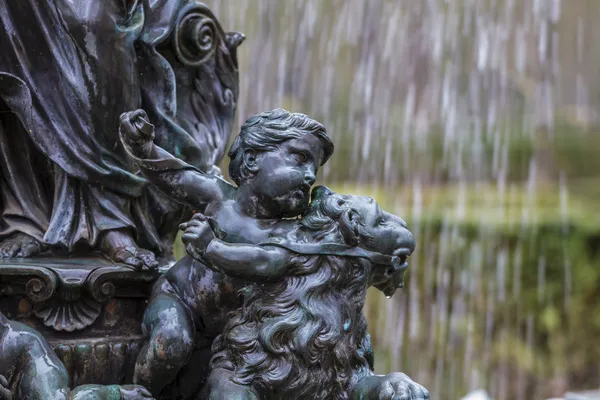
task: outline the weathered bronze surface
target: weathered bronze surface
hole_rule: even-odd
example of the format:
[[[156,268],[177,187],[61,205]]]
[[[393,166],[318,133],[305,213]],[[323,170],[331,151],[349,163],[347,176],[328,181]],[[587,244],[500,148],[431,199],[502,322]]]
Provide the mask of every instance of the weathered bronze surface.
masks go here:
[[[142,107],[156,123],[156,142],[170,153],[203,171],[218,173],[214,166],[223,156],[233,121],[238,94],[237,47],[245,37],[238,33],[225,33],[211,11],[200,2],[184,0],[80,0],[76,1],[58,0],[26,1],[0,0],[0,160],[2,200],[1,204],[0,253],[5,258],[34,256],[44,251],[65,252],[99,250],[118,262],[149,268],[156,267],[157,261],[172,258],[171,249],[178,224],[191,216],[190,211],[162,194],[136,173],[118,138],[119,115],[125,111]]]
[[[240,33],[225,33],[209,8],[194,0],[60,0],[22,1],[0,0],[0,210],[0,399],[272,399],[319,398],[342,399],[429,399],[427,391],[402,373],[376,375],[373,371],[373,355],[363,311],[367,287],[374,286],[389,297],[401,286],[415,242],[402,219],[383,211],[372,198],[337,194],[324,187],[313,187],[318,171],[335,149],[323,125],[305,115],[277,109],[248,118],[229,150],[229,174],[235,185],[223,180],[216,164],[222,159],[231,129],[238,95],[237,48],[244,38]],[[179,228],[188,255],[173,265],[172,244]]]
[[[305,115],[278,109],[248,118],[230,151],[230,175],[238,187],[191,167],[154,144],[153,127],[142,110],[122,114],[120,133],[126,149],[145,177],[160,189],[200,212],[190,222],[180,225],[184,232],[182,239],[190,256],[179,261],[156,283],[144,317],[143,328],[149,335],[149,342],[142,349],[137,361],[133,382],[148,387],[155,396],[174,387],[185,399],[201,392],[201,398],[388,398],[405,395],[415,399],[428,398],[427,391],[402,374],[380,376],[373,374],[372,351],[362,311],[368,286],[375,286],[390,297],[402,283],[406,259],[414,249],[414,239],[402,220],[381,210],[372,198],[336,195],[323,187],[314,189],[311,203],[309,194],[319,167],[332,155],[333,146],[323,126]],[[209,365],[210,353],[216,353]]]
[[[137,271],[131,266],[115,264],[101,258],[73,258],[46,257],[34,259],[6,260],[0,262],[0,309],[6,317],[23,323],[37,330],[56,351],[68,372],[73,385],[93,383],[118,383],[131,382],[134,361],[143,341],[140,325],[147,298],[159,273],[150,271]]]
[[[129,385],[120,386],[115,384],[107,385],[96,384],[79,386],[71,390],[69,371],[65,365],[58,358],[57,354],[64,356],[61,346],[54,351],[45,338],[37,331],[24,324],[6,319],[4,315],[0,312],[0,399],[96,399],[101,400],[116,399],[148,399],[152,398],[151,394],[141,386]],[[101,366],[106,370],[110,365],[107,351],[102,351],[99,345],[94,346],[78,343],[70,356],[81,363],[69,366],[77,369],[74,375],[81,373],[86,374],[95,363],[90,354],[104,352],[105,359]]]

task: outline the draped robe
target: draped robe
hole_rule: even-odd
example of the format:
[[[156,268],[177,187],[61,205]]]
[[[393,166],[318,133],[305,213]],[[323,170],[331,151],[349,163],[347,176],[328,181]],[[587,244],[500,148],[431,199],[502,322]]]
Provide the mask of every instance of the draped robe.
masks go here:
[[[1,199],[0,240],[20,231],[48,244],[72,250],[81,245],[96,247],[102,232],[113,229],[131,228],[140,246],[160,252],[170,249],[179,222],[191,212],[170,200],[148,184],[135,170],[123,149],[118,136],[119,117],[122,112],[143,108],[156,126],[156,143],[177,157],[202,170],[208,169],[222,158],[234,116],[238,90],[236,42],[223,32],[216,19],[212,26],[214,50],[204,62],[192,64],[177,55],[172,37],[185,16],[195,13],[210,19],[215,17],[202,5],[191,0],[0,0],[0,183]]]

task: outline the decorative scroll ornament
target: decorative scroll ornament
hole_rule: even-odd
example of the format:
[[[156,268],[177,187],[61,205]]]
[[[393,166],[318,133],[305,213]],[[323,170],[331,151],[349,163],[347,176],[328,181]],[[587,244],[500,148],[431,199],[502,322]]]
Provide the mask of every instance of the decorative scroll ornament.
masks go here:
[[[25,289],[26,289],[26,294],[32,301],[37,302],[41,302],[46,300],[50,298],[53,294],[55,290],[56,284],[56,278],[49,274],[44,274],[39,277],[33,278],[27,281]]]
[[[54,294],[57,288],[57,278],[55,274],[46,268],[37,266],[33,266],[25,264],[7,265],[4,264],[0,266],[0,278],[5,277],[15,282],[5,288],[6,294],[15,292],[23,293],[33,302],[42,302],[51,298]],[[20,280],[26,277],[26,281]]]
[[[121,292],[126,291],[129,297],[134,296],[144,297],[144,293],[132,289],[144,285],[151,285],[158,276],[158,272],[148,272],[143,274],[130,267],[116,266],[105,267],[99,268],[90,273],[86,281],[86,290],[96,302],[101,303],[106,302],[117,295],[117,292]]]
[[[213,55],[218,44],[224,34],[215,17],[209,9],[202,5],[192,3],[188,6],[183,8],[179,15],[177,23],[175,25],[173,35],[173,47],[178,60],[187,67],[197,67],[204,63]]]

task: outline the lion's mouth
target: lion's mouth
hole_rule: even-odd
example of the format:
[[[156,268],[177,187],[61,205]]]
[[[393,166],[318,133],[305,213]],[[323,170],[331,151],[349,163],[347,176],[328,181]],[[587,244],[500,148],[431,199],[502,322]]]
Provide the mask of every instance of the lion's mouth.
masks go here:
[[[393,253],[393,255],[396,256],[400,257],[401,256],[405,256],[407,257],[411,255],[413,250],[412,248],[404,247],[396,249]]]
[[[402,248],[398,249],[393,252],[393,256],[397,258],[399,260],[398,261],[397,265],[399,269],[406,269],[408,266],[407,260],[408,258],[412,253],[412,249],[408,248]]]
[[[399,261],[398,264],[400,267],[401,268],[407,267],[408,265],[408,261],[407,263],[408,256],[406,255],[400,255],[402,256],[397,256]]]
[[[390,266],[386,274],[388,277],[386,281],[376,287],[383,292],[385,296],[389,298],[395,293],[396,289],[404,287],[404,273],[408,267],[408,257],[412,254],[412,249],[405,248],[394,250],[393,255],[396,259],[393,266]]]

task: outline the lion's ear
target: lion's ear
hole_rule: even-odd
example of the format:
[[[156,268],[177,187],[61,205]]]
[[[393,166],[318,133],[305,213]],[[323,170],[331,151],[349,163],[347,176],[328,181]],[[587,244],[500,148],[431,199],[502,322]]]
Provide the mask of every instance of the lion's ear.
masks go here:
[[[340,231],[347,245],[355,246],[359,244],[359,235],[358,230],[359,220],[358,213],[352,209],[348,209],[344,211],[339,220]]]

